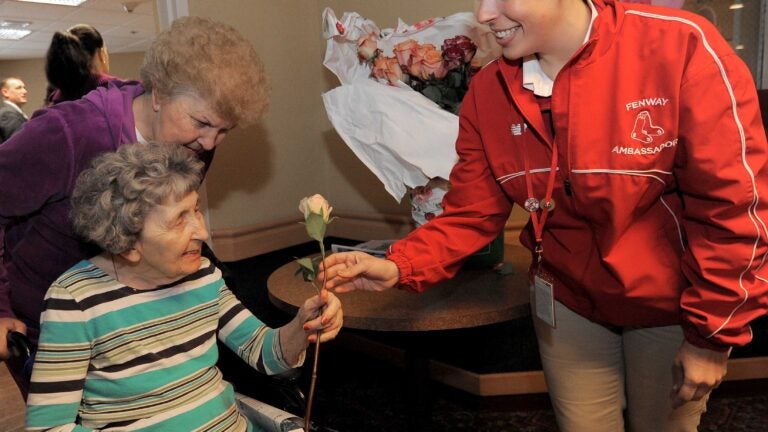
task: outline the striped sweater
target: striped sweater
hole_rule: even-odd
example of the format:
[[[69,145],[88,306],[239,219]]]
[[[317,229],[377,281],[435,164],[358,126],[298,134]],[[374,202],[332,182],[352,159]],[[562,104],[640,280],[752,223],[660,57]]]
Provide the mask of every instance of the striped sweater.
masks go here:
[[[199,270],[175,283],[150,290],[136,290],[120,283],[87,260],[82,261],[63,274],[49,289],[41,322],[42,332],[33,370],[27,413],[27,430],[55,430],[230,431],[252,430],[253,426],[237,411],[233,387],[224,380],[215,365],[218,357],[216,337],[256,369],[267,374],[279,373],[292,368],[282,357],[278,331],[267,327],[247,310],[226,287],[218,269],[203,257]]]

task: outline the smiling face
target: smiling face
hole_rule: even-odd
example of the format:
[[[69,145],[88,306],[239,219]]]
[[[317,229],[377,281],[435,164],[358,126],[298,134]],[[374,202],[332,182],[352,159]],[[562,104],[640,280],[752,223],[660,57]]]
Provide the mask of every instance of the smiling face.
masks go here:
[[[186,94],[169,97],[160,97],[153,91],[152,96],[152,106],[151,135],[146,137],[147,139],[167,144],[183,146],[198,154],[204,151],[209,151],[216,147],[225,137],[228,132],[235,127],[237,123],[222,118],[201,98],[197,96]]]
[[[502,47],[502,53],[505,58],[513,60],[539,53],[546,52],[558,44],[558,30],[562,13],[562,0],[477,0],[476,5],[476,16],[478,21],[488,25],[495,35],[497,43]]]
[[[172,198],[168,199],[164,204],[155,206],[146,217],[143,228],[135,245],[128,254],[128,259],[137,263],[136,272],[140,277],[156,286],[172,282],[197,271],[200,265],[202,244],[208,239],[208,232],[199,205],[198,192],[191,192],[178,201]]]

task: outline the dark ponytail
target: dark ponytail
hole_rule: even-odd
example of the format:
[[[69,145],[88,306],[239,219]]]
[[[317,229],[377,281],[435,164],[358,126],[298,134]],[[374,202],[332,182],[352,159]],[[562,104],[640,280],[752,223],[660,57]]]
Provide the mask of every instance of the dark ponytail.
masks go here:
[[[46,58],[45,70],[47,79],[50,84],[61,92],[66,99],[77,99],[83,95],[87,83],[91,75],[91,65],[94,57],[100,48],[105,45],[99,32],[91,26],[81,24],[70,28],[65,32],[56,31],[53,36]]]

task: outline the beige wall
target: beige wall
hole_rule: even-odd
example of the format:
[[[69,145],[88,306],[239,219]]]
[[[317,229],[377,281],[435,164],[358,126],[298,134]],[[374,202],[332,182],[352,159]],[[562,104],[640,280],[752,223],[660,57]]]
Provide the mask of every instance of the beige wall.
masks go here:
[[[0,77],[16,76],[25,83],[28,93],[27,97],[28,101],[22,108],[27,115],[31,115],[32,112],[42,106],[45,96],[46,82],[44,71],[44,61],[41,59],[0,61]]]
[[[399,17],[410,23],[431,17],[472,10],[473,0],[385,1],[296,0],[279,2],[264,0],[229,0],[225,2],[189,0],[190,15],[206,16],[231,24],[249,39],[264,61],[272,84],[272,101],[270,111],[257,126],[236,130],[219,149],[207,180],[207,190],[214,237],[220,239],[218,252],[228,256],[229,250],[221,251],[223,238],[249,226],[255,231],[274,229],[276,224],[286,230],[281,242],[290,244],[306,241],[306,236],[298,230],[291,231],[299,217],[297,205],[301,197],[317,192],[327,196],[341,217],[332,227],[335,233],[345,235],[388,236],[387,230],[356,231],[364,219],[390,215],[408,216],[410,210],[406,202],[399,204],[385,191],[383,185],[357,158],[335,132],[328,120],[320,95],[338,85],[337,78],[322,66],[325,44],[321,30],[321,13],[325,6],[331,7],[340,18],[344,11],[355,11],[373,20],[383,28],[395,26]],[[402,234],[401,219],[395,217],[391,227]]]
[[[309,194],[321,193],[328,197],[340,217],[331,227],[329,234],[361,239],[399,237],[411,230],[408,201],[399,204],[385,191],[383,185],[349,149],[332,128],[322,104],[321,94],[339,85],[335,76],[322,66],[325,44],[321,30],[321,13],[325,6],[332,7],[339,17],[346,11],[355,11],[373,20],[383,28],[395,26],[398,18],[410,23],[434,16],[442,16],[473,9],[473,0],[378,1],[304,0],[275,1],[269,0],[189,0],[189,14],[209,17],[231,24],[249,39],[263,59],[272,84],[272,101],[270,110],[260,123],[235,130],[219,149],[206,181],[209,215],[214,247],[221,258],[227,260],[240,259],[309,240],[299,222],[298,201]],[[42,103],[45,87],[42,59],[0,62],[0,75],[17,74],[26,82],[30,90],[30,102],[26,108],[30,113]],[[112,73],[125,78],[136,78],[142,54],[112,54],[111,59]]]
[[[25,84],[28,90],[28,102],[22,109],[30,116],[34,110],[42,107],[45,95],[45,91],[47,82],[45,77],[44,66],[44,59],[29,59],[25,60],[16,60],[0,61],[0,77],[15,76],[19,77]],[[110,54],[110,73],[114,75],[127,79],[137,79],[139,67],[143,58],[143,53],[121,53],[121,54]]]

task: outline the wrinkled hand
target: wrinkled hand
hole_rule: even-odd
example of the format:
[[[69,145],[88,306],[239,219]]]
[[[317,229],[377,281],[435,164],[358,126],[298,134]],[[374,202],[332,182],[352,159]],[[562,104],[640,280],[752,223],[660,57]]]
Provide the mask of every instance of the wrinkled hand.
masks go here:
[[[299,310],[297,317],[303,324],[302,327],[308,342],[315,342],[319,331],[320,342],[325,342],[336,337],[342,327],[343,321],[343,313],[340,300],[332,293],[326,290],[322,290],[319,295],[310,298],[306,300]]]
[[[10,356],[8,345],[7,334],[12,331],[16,331],[21,333],[26,334],[26,327],[24,323],[14,318],[0,318],[0,360],[7,360]]]
[[[294,319],[280,329],[280,339],[284,358],[289,364],[296,365],[301,354],[306,350],[310,343],[316,342],[319,331],[320,342],[325,342],[336,337],[343,324],[343,315],[341,303],[334,294],[323,289],[320,294],[307,299],[299,309]]]
[[[673,386],[670,396],[672,403],[673,409],[677,408],[690,401],[699,401],[713,389],[720,385],[727,371],[727,362],[730,351],[720,352],[697,347],[685,341],[677,352],[673,365]]]
[[[327,270],[327,280],[325,288],[340,293],[356,290],[381,291],[394,287],[399,279],[399,271],[394,262],[357,251],[332,254],[326,258],[320,268],[320,273],[317,279],[323,281]]]

